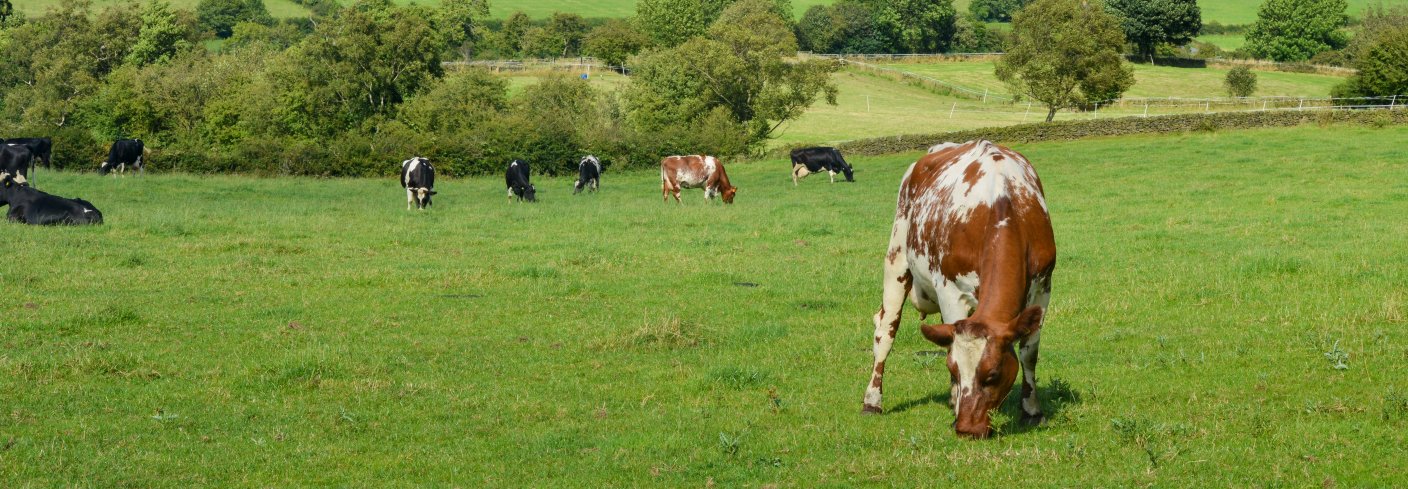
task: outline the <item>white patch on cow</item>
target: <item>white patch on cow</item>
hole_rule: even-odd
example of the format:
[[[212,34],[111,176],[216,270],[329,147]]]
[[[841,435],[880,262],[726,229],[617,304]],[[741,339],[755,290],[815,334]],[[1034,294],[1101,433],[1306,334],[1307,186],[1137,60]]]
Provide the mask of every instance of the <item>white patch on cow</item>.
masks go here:
[[[929,154],[935,153],[949,148],[955,147],[960,145],[959,143],[947,142],[942,142],[944,143],[939,143],[932,146],[927,150]]]
[[[82,210],[85,214],[93,212],[93,210],[92,209],[84,208]]]
[[[403,186],[409,188],[410,186],[410,178],[412,174],[418,167],[420,163],[420,157],[413,157],[413,158],[403,161],[403,175],[402,182]]]
[[[933,186],[918,197],[916,204],[927,213],[922,221],[936,220],[940,222],[962,223],[967,221],[973,210],[990,206],[1003,197],[1012,198],[1023,196],[1034,199],[1046,210],[1046,205],[1037,185],[1037,176],[1029,163],[1014,152],[1004,150],[989,141],[968,142],[972,147],[967,151],[951,160],[938,175]],[[972,165],[977,165],[977,179],[972,183],[967,182],[967,175]]]
[[[988,341],[987,337],[980,337],[968,334],[960,333],[955,336],[949,351],[949,355],[958,370],[958,380],[957,397],[961,398],[970,395],[977,384],[977,367],[983,356]],[[955,403],[956,406],[962,403]]]
[[[996,224],[996,228],[1001,228],[1005,227],[1009,224],[1010,218],[1004,218]]]
[[[15,182],[22,185],[27,183],[27,180],[25,176],[21,174],[16,174],[12,176],[12,177]]]

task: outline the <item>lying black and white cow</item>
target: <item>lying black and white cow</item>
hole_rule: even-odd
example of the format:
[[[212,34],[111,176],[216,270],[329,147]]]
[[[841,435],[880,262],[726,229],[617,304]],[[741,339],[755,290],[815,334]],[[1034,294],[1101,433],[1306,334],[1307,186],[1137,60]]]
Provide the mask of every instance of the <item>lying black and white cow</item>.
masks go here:
[[[26,183],[34,158],[28,147],[22,144],[2,144],[0,148],[0,174],[10,175],[20,184]]]
[[[506,171],[506,184],[508,193],[508,197],[511,201],[515,196],[521,201],[536,202],[534,186],[530,183],[530,169],[529,164],[525,161],[516,159],[511,162]]]
[[[125,169],[128,164],[133,165],[140,173],[144,173],[144,165],[143,158],[146,152],[143,142],[139,139],[117,139],[111,146],[107,160],[101,163],[98,173],[105,175],[116,168],[120,173],[125,173]]]
[[[574,195],[582,191],[583,188],[587,188],[591,191],[596,191],[599,186],[599,181],[601,173],[601,163],[594,155],[588,155],[579,162],[579,177],[574,184]]]
[[[411,210],[413,203],[417,209],[423,210],[431,205],[431,196],[438,194],[434,189],[435,171],[428,158],[421,157],[414,157],[403,162],[402,167],[401,182],[407,193],[407,209]]]
[[[795,148],[791,153],[791,158],[793,165],[792,174],[795,186],[800,178],[805,177],[813,173],[828,172],[832,183],[837,172],[843,173],[847,181],[853,182],[853,169],[844,159],[837,149],[830,147]]]
[[[52,140],[49,138],[12,138],[4,140],[4,144],[18,144],[26,146],[32,154],[35,160],[35,166],[42,162],[45,167],[51,167]]]
[[[81,199],[67,199],[48,194],[16,181],[12,175],[0,175],[0,206],[10,205],[7,216],[10,221],[35,225],[58,225],[63,224],[72,225],[101,224],[103,220],[101,212],[90,203]]]

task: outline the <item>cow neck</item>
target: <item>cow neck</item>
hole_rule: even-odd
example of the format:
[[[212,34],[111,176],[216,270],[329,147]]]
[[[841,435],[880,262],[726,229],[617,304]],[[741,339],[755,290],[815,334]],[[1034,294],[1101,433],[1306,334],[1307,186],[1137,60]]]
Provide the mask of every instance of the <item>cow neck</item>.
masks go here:
[[[972,318],[992,326],[1009,324],[1021,313],[1026,304],[1028,277],[1026,253],[1017,225],[994,228],[987,238],[980,260],[979,270],[980,282],[977,297],[978,304]]]

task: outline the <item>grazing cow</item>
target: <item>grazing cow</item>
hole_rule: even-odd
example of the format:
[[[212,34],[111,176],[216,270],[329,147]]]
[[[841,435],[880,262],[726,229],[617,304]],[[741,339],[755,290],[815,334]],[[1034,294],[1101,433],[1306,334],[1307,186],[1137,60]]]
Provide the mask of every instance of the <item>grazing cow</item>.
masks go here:
[[[141,139],[118,139],[111,145],[108,158],[100,166],[99,173],[106,176],[112,169],[117,169],[119,173],[125,173],[125,168],[129,164],[133,165],[140,173],[144,173],[144,166],[143,157],[148,153]]]
[[[10,221],[35,225],[53,225],[66,224],[70,225],[101,224],[103,220],[101,212],[90,203],[81,199],[68,199],[54,196],[17,181],[11,174],[0,175],[0,206],[6,205],[10,206],[7,216]]]
[[[574,183],[574,195],[580,192],[585,187],[592,191],[596,191],[598,189],[601,172],[601,163],[594,155],[588,155],[579,162],[579,177]]]
[[[882,377],[886,359],[897,332],[906,295],[921,315],[942,314],[942,324],[920,326],[923,336],[948,350],[946,362],[952,378],[950,400],[955,410],[957,434],[981,438],[992,434],[989,411],[1000,406],[1012,387],[1020,364],[1023,375],[1021,409],[1023,423],[1038,424],[1043,418],[1037,396],[1035,371],[1040,334],[1050,294],[1056,251],[1042,186],[1032,166],[1021,154],[985,140],[939,147],[910,166],[901,182],[891,238],[884,262],[883,302],[874,318],[874,367],[864,396],[863,413],[881,413]],[[1020,345],[1020,353],[1014,353],[1014,345]]]
[[[536,192],[535,188],[530,181],[530,169],[529,164],[525,161],[516,159],[511,162],[506,171],[506,185],[510,202],[515,196],[521,201],[536,202]]]
[[[854,182],[852,167],[844,160],[839,151],[831,147],[814,147],[796,149],[791,152],[791,158],[793,165],[792,176],[796,187],[798,180],[811,174],[820,172],[824,170],[829,173],[830,181],[834,184],[834,177],[837,172],[842,172],[848,182]]]
[[[431,197],[437,193],[434,189],[435,171],[428,158],[414,157],[403,162],[402,167],[401,182],[407,193],[407,209],[411,210],[413,203],[418,210],[423,210],[431,205]]]
[[[28,174],[33,162],[33,154],[27,146],[20,144],[2,144],[0,148],[0,174],[10,175],[20,184],[27,183]]]
[[[41,162],[46,167],[51,167],[52,140],[49,138],[13,138],[2,141],[6,144],[20,144],[26,146],[30,151],[35,159],[36,165]]]
[[[667,203],[671,192],[679,203],[681,188],[703,188],[706,199],[710,200],[720,194],[724,203],[731,204],[738,189],[730,184],[724,166],[714,156],[689,155],[691,156],[670,156],[661,160],[662,197]]]

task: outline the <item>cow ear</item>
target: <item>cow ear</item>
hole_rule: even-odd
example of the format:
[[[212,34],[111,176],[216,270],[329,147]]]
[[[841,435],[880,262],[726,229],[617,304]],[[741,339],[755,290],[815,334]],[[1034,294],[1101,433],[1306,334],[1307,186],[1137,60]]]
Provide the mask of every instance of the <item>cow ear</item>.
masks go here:
[[[435,195],[439,193],[436,191],[431,190],[429,193],[429,195]]]
[[[921,325],[921,332],[925,338],[944,348],[948,348],[952,343],[955,332],[955,324],[943,323],[945,324],[935,324]]]
[[[1039,331],[1044,320],[1044,309],[1040,306],[1031,306],[1026,309],[1014,320],[1013,329],[1017,333],[1018,337],[1024,338]]]

